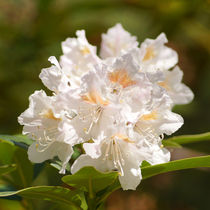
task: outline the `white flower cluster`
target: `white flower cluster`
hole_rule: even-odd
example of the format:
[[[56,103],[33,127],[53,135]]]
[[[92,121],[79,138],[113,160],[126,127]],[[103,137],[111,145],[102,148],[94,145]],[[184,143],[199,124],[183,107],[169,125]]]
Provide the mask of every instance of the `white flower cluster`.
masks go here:
[[[98,170],[104,172],[116,170],[119,174],[119,180],[123,189],[136,189],[142,178],[140,166],[144,159],[151,164],[157,164],[166,162],[170,160],[170,152],[161,145],[164,134],[169,135],[173,133],[183,125],[183,117],[171,111],[175,104],[185,104],[193,100],[193,94],[189,88],[181,83],[183,74],[179,67],[175,66],[178,61],[177,53],[165,45],[167,38],[163,32],[155,39],[146,39],[139,47],[135,37],[123,29],[121,25],[117,24],[102,35],[102,41],[99,58],[96,53],[96,47],[89,44],[85,36],[85,30],[76,31],[77,38],[69,38],[62,42],[62,48],[63,54],[58,62],[55,57],[50,57],[51,67],[42,70],[40,78],[45,86],[54,93],[48,97],[43,90],[37,91],[30,96],[30,104],[28,109],[20,115],[18,119],[20,124],[24,125],[23,132],[35,141],[28,149],[29,160],[38,163],[57,156],[62,162],[60,173],[65,173],[65,168],[73,153],[72,146],[83,143],[84,153],[74,163],[71,168],[71,172],[74,173],[84,166],[93,166]]]

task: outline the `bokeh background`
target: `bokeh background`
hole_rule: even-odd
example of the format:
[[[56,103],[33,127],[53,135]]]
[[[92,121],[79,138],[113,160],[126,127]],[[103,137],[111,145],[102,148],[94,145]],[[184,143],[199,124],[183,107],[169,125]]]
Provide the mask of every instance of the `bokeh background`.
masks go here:
[[[175,111],[181,114],[185,120],[185,125],[175,134],[195,134],[209,131],[210,127],[210,6],[210,0],[109,0],[0,0],[0,134],[15,134],[20,133],[22,128],[17,124],[17,116],[27,108],[29,95],[38,89],[45,89],[38,76],[42,68],[49,67],[48,56],[55,55],[58,59],[61,54],[61,42],[68,37],[75,36],[75,31],[79,29],[85,29],[89,42],[94,45],[100,47],[101,33],[105,33],[110,26],[120,23],[141,42],[146,38],[156,38],[161,32],[165,32],[169,40],[168,45],[177,51],[179,55],[179,64],[184,73],[184,82],[195,92],[195,98],[193,102],[187,105],[175,107]],[[169,174],[160,175],[143,182],[136,192],[126,192],[118,191],[111,196],[107,203],[107,209],[112,210],[118,209],[145,210],[210,210],[210,172],[205,170],[188,170]],[[197,155],[197,152],[181,150],[173,152],[173,158],[179,158],[185,156]],[[206,145],[196,149],[202,152],[210,153],[210,145]],[[16,209],[17,207],[9,207],[5,205],[5,209]]]

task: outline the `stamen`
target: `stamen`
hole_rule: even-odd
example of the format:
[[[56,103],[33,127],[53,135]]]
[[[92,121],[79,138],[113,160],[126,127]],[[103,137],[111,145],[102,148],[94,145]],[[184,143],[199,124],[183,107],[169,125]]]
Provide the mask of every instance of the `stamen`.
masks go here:
[[[39,152],[43,152],[47,150],[51,145],[53,142],[50,143],[45,147],[42,149],[37,148],[38,153]]]
[[[58,131],[56,127],[53,127],[49,128],[45,130],[44,129],[43,127],[43,137],[39,137],[39,138],[33,134],[33,136],[37,143],[36,144],[36,148],[38,152],[43,152],[50,147],[50,146],[54,141],[54,139],[53,139],[56,135]],[[43,147],[41,150],[39,147],[39,146]]]
[[[110,144],[112,143],[109,142],[107,147],[106,150],[105,155],[105,159],[109,156]]]
[[[118,170],[120,175],[123,176],[124,176],[123,166],[125,163],[125,162],[122,155],[121,148],[119,141],[124,139],[122,139],[118,138],[118,135],[114,135],[109,139],[105,138],[103,143],[106,147],[104,156],[103,160],[105,160],[109,159],[113,161],[114,167]],[[110,158],[108,157],[111,156]],[[107,142],[108,140],[108,144]]]
[[[121,147],[119,143],[120,142],[117,142],[118,150],[121,162],[122,162],[122,165],[124,165],[124,161],[125,162],[122,156]]]
[[[147,127],[146,129],[142,129],[138,124],[138,122],[135,126],[136,131],[143,134],[144,135],[146,140],[148,141],[147,143],[152,146],[153,142],[156,141],[157,143],[161,140],[159,136],[156,134],[155,133],[154,129],[150,128],[152,127]]]
[[[117,159],[118,166],[120,167],[121,175],[122,176],[124,176],[124,174],[121,163],[121,158],[120,160],[119,153],[120,153],[119,150],[117,143],[115,146],[115,150]]]
[[[92,120],[88,129],[86,127],[84,130],[86,134],[89,134],[91,131],[95,123],[96,124],[97,124],[101,116],[101,114],[103,110],[104,109],[100,106],[96,106],[94,110],[92,112],[91,114],[90,112],[90,116],[92,116]]]

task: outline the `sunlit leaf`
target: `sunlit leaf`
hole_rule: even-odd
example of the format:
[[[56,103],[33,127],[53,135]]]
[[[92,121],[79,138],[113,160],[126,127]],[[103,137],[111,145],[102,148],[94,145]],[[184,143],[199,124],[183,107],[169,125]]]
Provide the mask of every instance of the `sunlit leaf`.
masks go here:
[[[175,136],[170,138],[166,140],[163,140],[162,142],[164,146],[177,148],[181,147],[180,145],[187,148],[196,150],[202,152],[209,153],[210,151],[210,132],[207,132],[207,133],[192,135],[187,135]]]
[[[58,186],[35,186],[37,187],[32,187],[26,188],[22,190],[17,191],[1,192],[0,193],[0,197],[5,197],[15,195],[17,194],[23,197],[30,199],[37,199],[50,201],[62,204],[65,204],[72,207],[72,210],[81,209],[87,210],[87,205],[85,201],[84,194],[80,191],[72,191],[66,188]]]
[[[95,169],[96,168],[90,167],[84,167],[76,173],[72,175],[63,176],[62,181],[69,185],[82,190],[95,193],[105,188],[110,185],[115,181],[118,176],[118,172],[102,173],[100,172]]]
[[[209,156],[205,156],[189,158],[178,160],[172,161],[167,163],[155,165],[150,165],[150,167],[147,163],[147,167],[144,163],[144,167],[141,168],[141,170],[143,178],[144,179],[160,174],[164,173],[169,172],[186,169],[196,168],[203,167],[210,167],[210,154]],[[118,180],[114,180],[116,181],[106,189],[108,191],[104,193],[98,203],[102,202],[113,192],[121,187],[119,182]]]
[[[210,141],[210,132],[206,132],[208,133],[199,134],[191,135],[186,135],[176,136],[169,138],[166,140],[163,141],[166,142],[164,141],[168,142],[171,142],[176,143],[182,145],[188,144],[191,143],[198,143],[204,141]]]
[[[150,166],[145,167],[141,169],[143,178],[144,179],[160,174],[168,172],[180,170],[193,168],[206,167],[210,167],[210,155],[208,156],[195,157],[183,159],[172,161],[167,163]]]

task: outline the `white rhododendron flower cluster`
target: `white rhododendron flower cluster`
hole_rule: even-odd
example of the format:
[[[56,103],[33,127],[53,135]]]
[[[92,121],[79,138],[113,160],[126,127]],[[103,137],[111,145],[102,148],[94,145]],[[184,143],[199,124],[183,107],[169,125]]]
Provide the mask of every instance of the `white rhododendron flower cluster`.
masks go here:
[[[123,29],[121,25],[117,24],[102,35],[102,42],[100,52],[100,58],[96,53],[96,47],[89,44],[85,36],[85,30],[76,31],[77,38],[69,38],[62,42],[62,48],[63,54],[58,62],[54,56],[49,58],[52,66],[41,71],[40,78],[45,86],[54,93],[48,97],[43,90],[37,91],[30,96],[29,108],[19,116],[18,121],[23,126],[23,133],[35,141],[29,148],[28,152],[29,158],[32,162],[39,163],[57,156],[63,164],[60,173],[65,173],[65,169],[73,153],[73,145],[83,144],[84,153],[77,158],[70,169],[73,174],[85,166],[92,166],[101,172],[118,171],[119,175],[119,180],[123,189],[136,189],[142,178],[140,166],[144,159],[152,165],[170,161],[170,152],[162,146],[161,142],[165,134],[170,135],[179,129],[183,123],[183,117],[171,111],[175,104],[185,104],[193,100],[193,94],[189,88],[181,82],[183,74],[177,65],[178,59],[177,53],[165,45],[167,38],[163,32],[155,39],[146,39],[140,46],[135,37]]]

